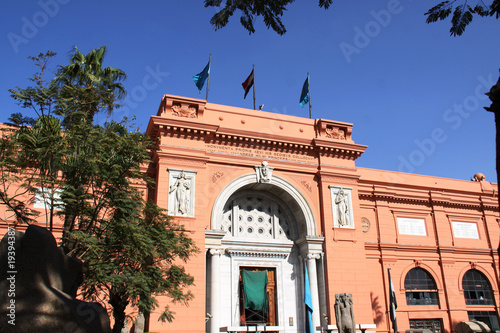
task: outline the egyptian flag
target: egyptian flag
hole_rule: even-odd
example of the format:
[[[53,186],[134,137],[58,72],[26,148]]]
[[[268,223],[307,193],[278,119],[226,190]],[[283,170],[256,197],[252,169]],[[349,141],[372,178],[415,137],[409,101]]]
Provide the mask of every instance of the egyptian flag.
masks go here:
[[[389,290],[390,296],[389,294],[390,304],[390,318],[393,326],[394,332],[397,332],[397,325],[396,314],[397,304],[396,295],[393,283],[391,277],[390,273],[391,269],[388,269],[389,286]]]
[[[242,86],[245,92],[244,95],[244,99],[245,99],[252,86],[254,85],[254,71],[252,68],[252,71],[245,81],[242,84]]]

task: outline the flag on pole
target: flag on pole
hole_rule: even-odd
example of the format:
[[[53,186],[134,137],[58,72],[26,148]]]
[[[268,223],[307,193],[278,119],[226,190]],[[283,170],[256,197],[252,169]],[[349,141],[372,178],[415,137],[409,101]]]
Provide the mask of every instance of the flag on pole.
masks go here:
[[[193,76],[193,80],[199,91],[201,93],[202,87],[203,89],[204,84],[210,73],[210,60],[209,62],[201,72]]]
[[[245,81],[242,84],[242,86],[245,92],[244,95],[244,99],[245,99],[252,86],[254,85],[254,71],[252,68],[252,71]]]
[[[309,101],[310,96],[309,89],[309,77],[308,75],[303,85],[299,103],[300,103],[301,107],[304,107]]]
[[[313,326],[312,317],[313,307],[310,288],[309,279],[306,265],[305,267],[304,288],[304,301],[306,309],[307,320],[306,321],[306,333],[314,333]]]
[[[391,269],[388,269],[388,275],[390,286],[390,291],[389,289],[390,295],[390,317],[393,327],[394,332],[397,332],[397,324],[396,315],[397,303],[395,291],[391,277],[390,273]]]

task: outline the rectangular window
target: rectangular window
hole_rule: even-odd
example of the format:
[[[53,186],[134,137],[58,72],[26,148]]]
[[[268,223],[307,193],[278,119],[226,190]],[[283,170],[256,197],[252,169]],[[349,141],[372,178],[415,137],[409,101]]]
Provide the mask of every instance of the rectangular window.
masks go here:
[[[442,329],[442,320],[440,319],[409,319],[410,329],[428,329],[434,332],[435,333],[441,333]]]
[[[240,297],[240,320],[242,326],[249,326],[263,324],[270,326],[277,326],[276,305],[276,275],[275,268],[249,267],[242,267],[240,270]]]
[[[477,320],[482,322],[486,324],[490,328],[492,332],[495,331],[500,331],[497,313],[494,311],[468,311],[468,314],[469,320]]]
[[[59,209],[63,204],[60,197],[62,190],[57,188],[49,188],[43,187],[45,188],[37,188],[37,191],[35,195],[34,208],[45,209],[50,209],[53,202],[54,209]]]
[[[407,305],[439,305],[438,297],[438,293],[435,291],[422,291],[418,291],[406,292]]]

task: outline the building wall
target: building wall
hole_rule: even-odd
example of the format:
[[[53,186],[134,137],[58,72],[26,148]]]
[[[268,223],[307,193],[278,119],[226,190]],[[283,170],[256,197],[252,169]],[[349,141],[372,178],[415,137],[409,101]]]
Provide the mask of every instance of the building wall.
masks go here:
[[[159,139],[158,150],[153,157],[153,166],[149,171],[156,180],[156,187],[148,192],[148,198],[169,211],[186,228],[201,251],[185,264],[187,271],[195,277],[195,285],[191,289],[194,299],[187,304],[170,304],[168,297],[160,297],[159,310],[167,305],[176,313],[174,323],[162,324],[157,321],[159,313],[152,313],[149,322],[150,332],[212,332],[221,326],[234,326],[238,319],[237,307],[238,291],[234,284],[238,276],[238,263],[277,267],[280,287],[278,298],[281,332],[300,332],[305,324],[303,268],[314,269],[316,275],[310,286],[317,285],[316,319],[322,326],[335,325],[335,294],[352,294],[356,324],[375,324],[378,332],[392,331],[389,315],[389,268],[396,292],[398,329],[402,331],[410,328],[410,322],[419,319],[441,319],[443,332],[452,332],[456,323],[469,319],[468,311],[498,311],[499,297],[498,287],[499,265],[498,249],[500,236],[497,185],[486,181],[472,182],[376,170],[356,167],[355,161],[368,147],[354,143],[352,138],[353,124],[321,119],[308,119],[207,103],[203,100],[164,95],[156,116],[152,116],[146,133]],[[295,219],[296,237],[283,240],[244,239],[232,236],[222,228],[221,211],[231,195],[240,190],[250,190],[274,195],[290,210]],[[406,305],[405,276],[414,267],[425,269],[436,282],[440,305]],[[465,305],[462,277],[470,268],[483,272],[491,284],[495,306]],[[339,226],[336,198],[341,188],[350,196],[349,224]],[[176,183],[183,171],[188,184],[187,199],[188,211],[179,212]],[[272,180],[266,182],[259,178],[263,166],[272,171]],[[454,231],[452,222],[460,222],[465,231]],[[477,227],[477,237],[468,238],[473,229]],[[212,302],[215,294],[219,302]],[[3,223],[1,233],[7,230]]]
[[[434,318],[443,320],[444,330],[450,331],[458,322],[470,319],[466,311],[494,311],[498,313],[498,242],[499,236],[496,186],[487,182],[474,182],[401,174],[359,168],[360,175],[360,214],[370,222],[370,228],[365,233],[365,243],[372,279],[386,283],[374,285],[371,294],[387,301],[387,268],[391,268],[398,304],[398,325],[408,328],[410,319]],[[433,277],[438,287],[439,305],[406,305],[404,280],[409,270],[416,267],[424,268]],[[463,276],[468,269],[476,269],[483,273],[491,284],[496,306],[466,305],[462,283]],[[423,219],[425,223],[425,235],[406,235],[401,233],[397,221],[397,217]],[[477,227],[478,238],[465,238],[471,235],[461,234],[453,228],[452,222],[465,222],[469,226]],[[389,317],[382,318],[387,322]]]

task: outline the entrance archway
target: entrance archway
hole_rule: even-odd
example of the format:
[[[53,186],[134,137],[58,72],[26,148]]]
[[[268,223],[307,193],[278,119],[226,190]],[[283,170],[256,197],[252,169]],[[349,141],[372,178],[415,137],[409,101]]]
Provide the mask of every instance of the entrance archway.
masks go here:
[[[275,176],[267,182],[258,182],[255,174],[248,174],[240,177],[228,184],[219,194],[212,210],[211,235],[217,234],[220,242],[209,241],[211,245],[207,262],[207,309],[211,314],[210,332],[219,332],[220,327],[240,327],[247,324],[245,317],[245,309],[242,309],[241,274],[242,270],[269,271],[274,278],[272,291],[276,294],[267,297],[273,300],[269,307],[272,311],[272,316],[261,318],[263,324],[274,326],[281,332],[303,332],[305,325],[305,309],[303,301],[304,287],[304,265],[307,265],[311,292],[315,309],[315,325],[319,325],[319,305],[316,261],[322,252],[323,237],[317,237],[315,220],[310,206],[298,189],[285,179]]]

